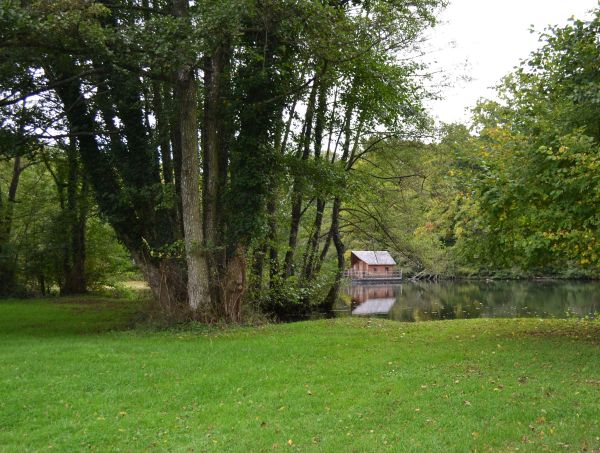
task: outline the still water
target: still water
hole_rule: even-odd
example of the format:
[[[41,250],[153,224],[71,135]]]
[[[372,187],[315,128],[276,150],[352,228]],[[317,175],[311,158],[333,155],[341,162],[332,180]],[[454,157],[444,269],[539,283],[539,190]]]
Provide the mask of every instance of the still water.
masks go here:
[[[600,282],[520,281],[487,281],[454,282],[448,281],[435,283],[423,282],[396,284],[350,284],[345,289],[343,299],[338,309],[354,315],[384,316],[398,321],[416,321],[488,317],[536,317],[547,318],[584,317],[600,312]]]

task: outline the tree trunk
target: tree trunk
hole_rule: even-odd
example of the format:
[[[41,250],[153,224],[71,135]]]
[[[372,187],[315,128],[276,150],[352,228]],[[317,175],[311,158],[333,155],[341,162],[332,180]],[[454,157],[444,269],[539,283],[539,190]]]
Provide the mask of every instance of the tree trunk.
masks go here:
[[[226,278],[227,260],[227,248],[225,242],[223,218],[224,210],[224,197],[227,181],[228,158],[230,141],[228,122],[225,116],[225,109],[226,96],[229,90],[229,76],[230,52],[226,43],[222,43],[213,51],[211,55],[204,58],[204,102],[202,132],[202,160],[203,168],[202,191],[204,243],[210,268],[210,279],[211,295],[216,311],[220,311],[224,303],[224,287]]]
[[[174,100],[179,98],[178,89],[176,86],[172,92],[169,104],[169,135],[171,143],[173,162],[174,183],[175,191],[176,217],[179,228],[175,237],[178,238],[183,238],[184,233],[183,228],[181,185],[182,153],[180,119],[179,110]]]
[[[113,166],[114,158],[100,149],[95,133],[97,128],[86,98],[82,93],[81,81],[74,77],[79,72],[71,57],[65,56],[48,62],[44,69],[52,83],[56,84],[56,93],[63,104],[65,115],[71,131],[77,138],[77,144],[82,163],[93,187],[96,200],[100,209],[110,222],[119,238],[129,251],[144,274],[157,300],[163,305],[177,304],[185,299],[185,290],[181,291],[181,284],[185,284],[185,270],[180,266],[174,266],[170,261],[151,257],[145,239],[156,235],[150,229],[154,226],[140,214],[144,212],[143,206],[138,210],[136,204],[124,194],[122,184],[130,182]],[[112,136],[119,139],[116,131]],[[175,268],[179,272],[170,272]],[[65,80],[69,82],[56,83]]]
[[[162,88],[160,82],[156,81],[152,81],[153,97],[153,108],[156,118],[157,142],[160,149],[160,153],[162,166],[162,175],[163,179],[166,184],[173,184],[173,166],[169,138],[169,134],[168,121],[165,114],[162,96]]]
[[[323,308],[328,311],[332,309],[337,299],[341,284],[341,279],[345,265],[345,259],[344,255],[345,251],[345,247],[342,241],[339,226],[339,216],[342,202],[340,197],[336,197],[334,200],[332,212],[332,224],[331,229],[333,242],[335,246],[337,259],[337,270],[334,282],[324,302]]]
[[[320,268],[332,240],[336,250],[337,264],[337,269],[334,282],[328,294],[323,303],[323,309],[330,311],[333,307],[337,299],[341,285],[341,280],[345,264],[344,254],[346,250],[342,240],[339,225],[339,220],[342,204],[342,200],[340,196],[336,196],[333,203],[331,224],[325,246],[321,254],[318,266]],[[351,100],[346,107],[343,127],[344,141],[340,162],[346,164],[350,156],[352,137],[351,125],[355,106]],[[360,126],[355,139],[358,140],[362,126]],[[355,145],[353,151],[355,150],[357,145]]]
[[[269,288],[274,288],[278,276],[280,272],[279,252],[277,246],[277,235],[278,231],[277,214],[277,203],[278,185],[279,181],[275,180],[267,201],[268,234],[267,238],[269,259]],[[298,94],[294,99],[289,110],[289,114],[283,136],[281,136],[283,124],[283,118],[279,119],[275,134],[275,148],[281,156],[285,155],[287,144],[300,94]],[[283,115],[283,109],[281,116]]]
[[[61,294],[78,294],[86,292],[85,258],[86,254],[85,245],[85,233],[87,218],[87,181],[81,180],[81,190],[77,190],[82,176],[79,171],[79,163],[77,158],[75,145],[73,143],[67,150],[68,179],[67,184],[67,199],[64,213],[67,221],[68,241],[64,258],[64,281],[61,287]]]
[[[203,247],[204,242],[200,212],[199,173],[199,166],[197,124],[197,87],[194,73],[190,67],[182,67],[178,71],[179,100],[180,113],[182,165],[181,170],[181,194],[182,198],[184,237],[188,275],[188,304],[194,310],[199,311],[201,316],[212,317],[212,311],[209,278],[209,269]]]
[[[251,290],[256,294],[260,293],[263,288],[263,277],[264,271],[265,257],[268,251],[268,242],[263,242],[262,244],[254,248],[252,255],[252,274],[253,278],[251,282]]]
[[[184,238],[188,276],[187,281],[188,303],[190,308],[209,321],[213,315],[213,308],[211,302],[209,271],[206,255],[203,251],[204,237],[200,213],[199,170],[199,159],[197,117],[197,85],[193,67],[189,65],[182,65],[177,71],[177,89],[178,95],[175,101],[178,108],[179,123],[181,135],[181,189]],[[173,12],[176,17],[187,17],[189,5],[187,0],[173,0]]]
[[[10,243],[14,212],[14,209],[20,176],[23,170],[21,167],[21,156],[16,156],[14,161],[10,184],[8,190],[6,202],[2,203],[2,198],[0,193],[0,295],[4,296],[12,293],[15,289],[15,267],[14,258],[10,250]]]
[[[344,140],[342,154],[340,159],[343,164],[349,159],[351,140],[351,123],[354,112],[354,106],[351,101],[346,107],[342,131],[340,132],[340,136],[344,133]],[[340,206],[337,207],[338,214],[334,215],[336,208],[334,199],[334,205],[332,209],[332,221],[322,250],[318,259],[314,265],[315,270],[313,271],[316,273],[320,272],[321,267],[328,253],[332,241],[336,232],[336,228],[339,228],[334,220],[339,215],[339,211],[341,208],[341,199],[339,202]],[[332,163],[336,156],[335,149],[332,154]],[[354,90],[354,86],[351,91],[352,93]],[[330,144],[328,146],[329,149]]]
[[[294,274],[294,262],[295,250],[297,246],[298,234],[302,211],[302,203],[303,197],[300,177],[296,177],[294,181],[292,192],[292,204],[288,244],[288,248],[285,256],[284,265],[284,277],[287,278]],[[303,132],[300,145],[301,153],[300,157],[303,161],[308,160],[310,153],[310,145],[312,133],[312,127],[317,88],[319,84],[317,80],[315,80],[309,96]]]
[[[326,204],[324,198],[318,196],[316,206],[316,214],[311,236],[309,239],[304,256],[304,262],[302,278],[306,280],[311,280],[314,274],[314,266],[315,256],[317,252],[322,225],[324,209]],[[327,107],[327,93],[328,91],[326,83],[322,82],[319,87],[318,98],[318,103],[316,113],[315,127],[314,152],[315,160],[321,160],[321,150],[325,123],[325,119]]]
[[[222,288],[223,293],[222,298],[222,310],[226,320],[238,323],[242,320],[242,311],[241,309],[244,296],[247,288],[246,279],[247,270],[246,265],[245,251],[240,245],[236,250],[234,255],[228,260],[226,272]]]
[[[155,260],[143,251],[131,251],[132,257],[137,266],[141,271],[145,281],[149,284],[150,288],[155,299],[160,306],[163,312],[170,314],[178,310],[182,306],[181,302],[188,299],[188,294],[186,286],[186,270],[180,261],[175,259],[163,259],[159,261]]]

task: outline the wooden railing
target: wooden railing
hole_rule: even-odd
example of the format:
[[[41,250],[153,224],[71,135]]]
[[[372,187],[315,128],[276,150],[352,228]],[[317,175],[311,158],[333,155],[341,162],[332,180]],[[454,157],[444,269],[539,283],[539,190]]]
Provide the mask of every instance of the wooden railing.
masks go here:
[[[351,269],[344,271],[343,276],[349,278],[353,280],[368,279],[402,279],[402,270],[396,270],[384,272],[365,271],[361,271]]]

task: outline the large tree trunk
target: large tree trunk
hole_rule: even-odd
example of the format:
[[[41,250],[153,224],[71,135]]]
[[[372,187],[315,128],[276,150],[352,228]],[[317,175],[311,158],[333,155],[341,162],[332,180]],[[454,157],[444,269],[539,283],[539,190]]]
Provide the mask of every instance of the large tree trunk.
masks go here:
[[[224,205],[224,197],[227,181],[228,156],[231,138],[229,125],[230,121],[226,117],[226,99],[229,92],[229,77],[230,51],[226,42],[220,44],[210,55],[204,58],[204,102],[202,132],[202,151],[203,177],[202,182],[203,222],[205,246],[210,268],[210,277],[211,295],[216,311],[223,311],[225,300],[225,287],[227,283],[227,248],[225,242],[225,227],[223,223]]]
[[[181,137],[182,166],[181,171],[181,190],[183,214],[184,237],[188,275],[188,303],[192,309],[198,311],[201,316],[212,317],[212,310],[209,277],[209,268],[203,248],[204,240],[200,213],[199,172],[199,165],[197,123],[197,86],[193,70],[189,67],[182,67],[177,71],[178,97]]]
[[[146,211],[146,205],[136,205],[135,201],[122,192],[131,188],[122,188],[122,183],[130,183],[113,165],[115,158],[100,149],[95,133],[97,128],[86,98],[82,93],[81,81],[74,76],[80,72],[72,60],[67,56],[49,61],[45,69],[51,83],[56,84],[56,92],[64,107],[64,111],[72,134],[77,137],[77,145],[82,163],[93,187],[96,200],[100,209],[110,222],[120,240],[132,255],[148,281],[155,297],[162,305],[169,306],[180,303],[185,293],[180,284],[185,284],[184,271],[180,266],[172,266],[170,261],[152,257],[145,239],[158,236],[154,232],[148,218],[144,218],[142,214]],[[116,142],[112,147],[117,152],[123,152]],[[113,135],[115,140],[120,139],[115,131]],[[170,272],[175,267],[179,272]],[[56,83],[65,80],[69,82]]]
[[[179,126],[181,134],[181,189],[184,238],[188,276],[187,283],[188,301],[190,308],[209,321],[213,315],[213,308],[211,302],[209,271],[206,255],[203,251],[204,237],[200,211],[200,194],[198,133],[197,120],[198,109],[197,104],[197,84],[193,66],[189,65],[182,65],[177,71],[176,89],[177,93],[175,102],[178,107]],[[173,0],[173,12],[176,17],[188,17],[188,0]]]
[[[170,314],[179,310],[182,306],[181,302],[188,299],[188,294],[186,286],[186,270],[180,260],[166,258],[159,261],[155,260],[143,251],[132,251],[131,253],[134,261],[144,277],[144,279],[149,285],[154,298],[165,313]]]
[[[242,304],[247,286],[246,277],[247,273],[246,266],[245,250],[239,245],[233,256],[228,259],[226,272],[222,289],[222,311],[226,320],[237,323],[242,320]]]

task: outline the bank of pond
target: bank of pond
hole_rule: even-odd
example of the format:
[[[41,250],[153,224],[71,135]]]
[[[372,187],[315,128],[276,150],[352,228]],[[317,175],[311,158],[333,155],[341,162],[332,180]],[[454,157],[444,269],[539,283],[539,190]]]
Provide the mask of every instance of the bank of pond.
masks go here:
[[[380,316],[400,321],[420,321],[450,319],[489,318],[515,318],[528,317],[551,318],[594,318],[600,310],[600,281],[486,281],[469,281],[409,282],[398,284],[347,283],[339,303],[335,308],[336,315],[371,316]]]

